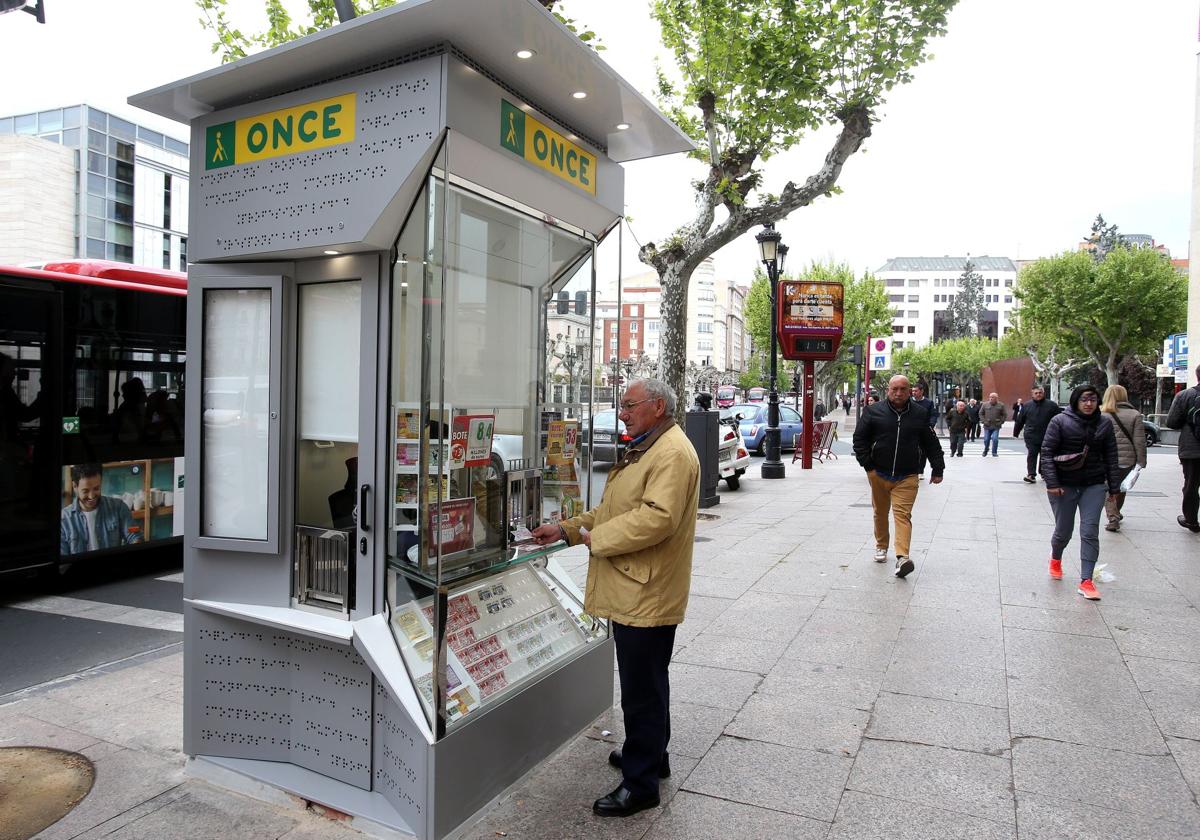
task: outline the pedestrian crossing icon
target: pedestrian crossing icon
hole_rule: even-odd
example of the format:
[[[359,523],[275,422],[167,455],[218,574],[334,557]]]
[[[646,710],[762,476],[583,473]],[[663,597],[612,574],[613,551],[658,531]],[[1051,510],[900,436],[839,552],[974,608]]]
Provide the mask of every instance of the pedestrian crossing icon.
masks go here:
[[[879,370],[887,367],[887,357],[882,355],[878,355],[873,358],[872,369]]]

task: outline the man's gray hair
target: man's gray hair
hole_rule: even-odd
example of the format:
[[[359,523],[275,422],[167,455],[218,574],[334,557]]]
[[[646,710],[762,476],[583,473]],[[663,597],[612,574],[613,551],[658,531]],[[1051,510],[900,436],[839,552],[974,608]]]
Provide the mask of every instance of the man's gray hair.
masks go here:
[[[665,400],[666,414],[673,414],[676,408],[676,395],[672,388],[666,383],[660,380],[651,378],[633,379],[627,387],[631,388],[636,385],[641,385],[646,394],[647,398]]]

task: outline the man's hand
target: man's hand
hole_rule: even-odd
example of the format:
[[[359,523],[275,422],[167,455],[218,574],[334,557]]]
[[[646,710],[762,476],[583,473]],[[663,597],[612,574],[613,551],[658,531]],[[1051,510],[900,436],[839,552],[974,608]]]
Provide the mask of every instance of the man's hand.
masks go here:
[[[585,529],[581,529],[580,534],[582,543],[590,549],[591,545],[591,532]]]
[[[558,524],[542,524],[531,532],[534,541],[541,545],[547,545],[564,538],[562,530]]]
[[[943,476],[939,475],[937,476],[931,476],[930,480],[930,484],[940,484],[943,480]]]
[[[1061,487],[1056,487],[1052,488],[1046,488],[1047,494],[1053,496],[1063,496],[1065,493],[1065,489]]]

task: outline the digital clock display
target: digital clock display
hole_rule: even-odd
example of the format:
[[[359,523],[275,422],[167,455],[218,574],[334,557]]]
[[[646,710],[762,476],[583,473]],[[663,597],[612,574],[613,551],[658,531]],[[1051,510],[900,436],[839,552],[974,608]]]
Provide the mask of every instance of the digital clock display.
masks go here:
[[[801,338],[795,338],[793,342],[794,352],[806,354],[827,353],[833,353],[833,343],[832,339]]]

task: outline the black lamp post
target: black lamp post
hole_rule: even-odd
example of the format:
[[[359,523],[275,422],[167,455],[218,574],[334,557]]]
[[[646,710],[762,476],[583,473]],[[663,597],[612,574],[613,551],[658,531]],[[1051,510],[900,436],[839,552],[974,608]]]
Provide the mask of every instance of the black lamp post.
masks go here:
[[[780,457],[779,398],[777,387],[777,289],[779,276],[782,272],[787,252],[787,246],[781,244],[781,234],[775,230],[773,224],[765,224],[763,230],[755,236],[760,249],[760,257],[766,269],[770,286],[770,334],[768,423],[764,439],[765,458],[761,468],[761,476],[765,479],[781,479],[785,477],[785,467]]]

